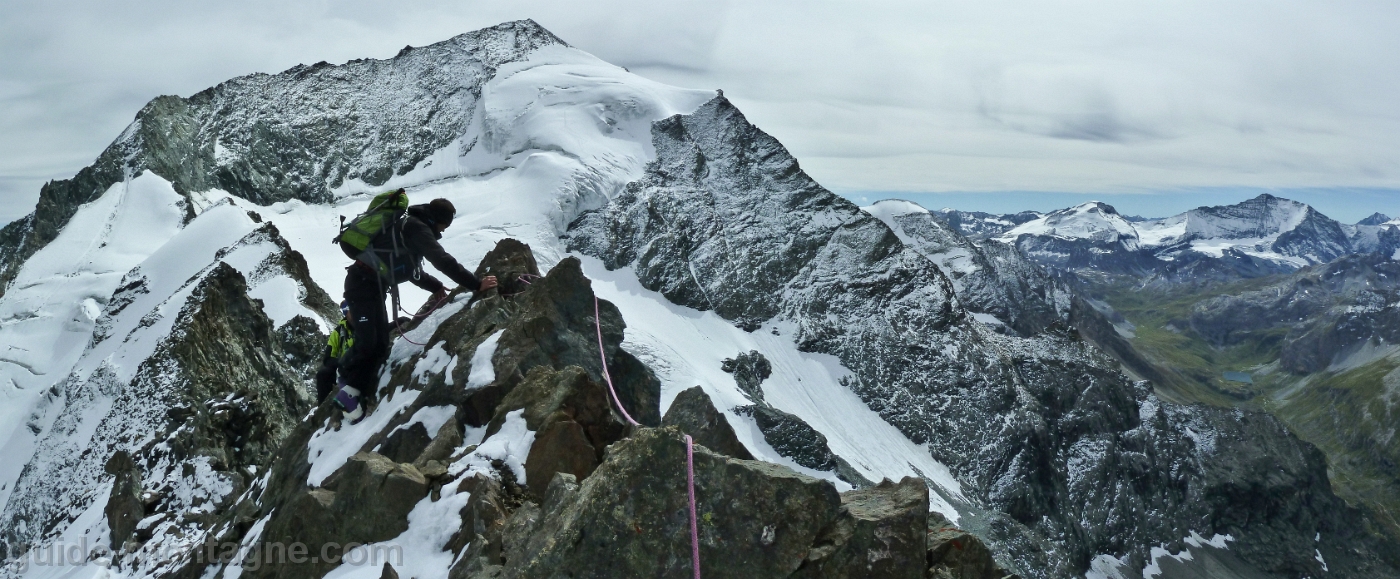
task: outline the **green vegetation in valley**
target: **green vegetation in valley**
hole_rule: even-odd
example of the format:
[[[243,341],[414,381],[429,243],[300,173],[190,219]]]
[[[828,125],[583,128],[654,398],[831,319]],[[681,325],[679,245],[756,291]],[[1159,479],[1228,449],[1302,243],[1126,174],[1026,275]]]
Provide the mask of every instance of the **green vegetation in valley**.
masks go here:
[[[1219,406],[1240,406],[1274,387],[1276,380],[1271,374],[1255,374],[1253,385],[1223,380],[1223,373],[1229,371],[1249,371],[1265,367],[1278,359],[1288,328],[1278,328],[1239,334],[1235,344],[1223,347],[1214,346],[1192,329],[1189,322],[1192,309],[1198,302],[1215,296],[1255,290],[1268,284],[1271,279],[1254,279],[1204,290],[1167,292],[1117,286],[1103,293],[1104,301],[1136,327],[1131,341],[1136,350],[1160,369],[1171,382],[1157,385],[1161,396],[1182,403],[1204,403]]]

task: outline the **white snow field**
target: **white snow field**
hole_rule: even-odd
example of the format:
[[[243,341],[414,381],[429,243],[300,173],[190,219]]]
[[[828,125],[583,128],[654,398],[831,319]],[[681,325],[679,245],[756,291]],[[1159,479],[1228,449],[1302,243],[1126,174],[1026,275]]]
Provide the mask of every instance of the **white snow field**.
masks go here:
[[[76,412],[64,397],[45,394],[66,379],[81,385],[98,369],[111,369],[122,384],[165,335],[192,287],[220,259],[246,273],[269,249],[251,240],[220,257],[216,252],[239,243],[258,227],[250,211],[273,223],[291,246],[305,256],[314,282],[339,299],[347,259],[332,242],[341,216],[355,216],[375,193],[405,186],[413,203],[446,197],[459,211],[441,243],[469,267],[504,237],[528,242],[545,270],[566,256],[559,236],[582,211],[603,206],[652,160],[651,122],[690,111],[714,97],[714,92],[673,88],[646,80],[576,49],[556,45],[538,49],[526,60],[502,66],[483,89],[467,133],[411,170],[376,188],[350,181],[338,190],[335,204],[311,205],[297,201],[260,206],[215,189],[190,195],[195,219],[183,224],[186,207],[167,181],[149,172],[118,185],[80,211],[58,239],[29,261],[0,306],[0,506],[6,505],[22,467],[50,453],[79,451],[111,410],[110,394],[83,401],[78,426],[60,433],[50,428],[55,416]],[[763,384],[767,400],[827,435],[831,449],[871,480],[917,475],[934,483],[932,508],[956,522],[963,491],[948,469],[882,419],[837,380],[848,372],[833,357],[799,352],[782,327],[746,333],[713,314],[680,307],[641,287],[630,270],[606,271],[596,260],[583,259],[597,295],[618,305],[628,325],[624,346],[652,367],[663,382],[663,412],[679,391],[697,384],[706,390],[754,455],[850,487],[830,474],[806,470],[769,448],[751,420],[729,410],[746,403],[731,375],[721,372],[721,360],[751,349],[760,350],[773,364],[773,376]],[[451,556],[434,550],[455,526],[462,497],[446,494],[441,502],[419,505],[402,540],[426,548],[406,555],[422,563],[409,573],[421,579],[445,575]],[[313,484],[342,464],[360,437],[418,394],[403,391],[362,424],[312,439]],[[519,419],[488,441],[469,431],[468,442],[482,445],[453,469],[469,469],[490,458],[523,459],[534,437]],[[61,535],[98,544],[108,540],[102,510],[106,490],[94,481],[68,495],[76,502],[89,501]],[[304,312],[290,278],[272,278],[250,286],[276,324]],[[96,560],[77,566],[31,566],[20,575],[34,579],[126,576]],[[119,312],[104,316],[103,309],[119,286],[143,277],[146,291]],[[420,340],[463,303],[441,309],[409,337]],[[482,356],[463,361],[443,356],[426,365],[472,364],[471,383],[492,378],[476,371]],[[405,284],[404,307],[414,310],[427,294]],[[402,360],[419,348],[399,339],[391,357]],[[336,577],[370,573],[348,567]],[[441,416],[423,415],[423,423],[440,423]]]

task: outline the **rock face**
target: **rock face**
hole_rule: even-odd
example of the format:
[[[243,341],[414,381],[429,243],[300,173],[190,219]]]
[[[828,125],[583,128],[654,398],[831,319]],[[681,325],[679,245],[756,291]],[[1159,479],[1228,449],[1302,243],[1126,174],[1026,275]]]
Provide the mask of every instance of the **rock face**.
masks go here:
[[[1265,415],[1187,409],[1159,401],[1145,385],[1128,382],[1108,359],[1072,337],[1048,331],[1027,339],[1002,336],[971,320],[938,267],[899,239],[886,225],[813,183],[779,144],[752,126],[722,96],[691,113],[655,123],[656,161],[608,207],[580,218],[571,226],[570,248],[601,258],[608,267],[632,267],[643,285],[682,305],[718,313],[742,328],[790,332],[801,349],[835,355],[853,372],[847,383],[868,405],[954,470],[963,484],[991,508],[984,527],[976,530],[1029,577],[1055,577],[1083,573],[1097,554],[1114,553],[1132,569],[1146,566],[1148,552],[1136,546],[1176,541],[1195,532],[1228,534],[1255,545],[1242,549],[1250,563],[1270,572],[1321,572],[1305,546],[1284,543],[1316,534],[1313,527],[1346,528],[1343,504],[1326,488],[1324,461]],[[1322,551],[1365,544],[1352,571],[1395,573],[1381,558],[1385,547],[1363,532]],[[1225,496],[1271,485],[1286,497],[1246,520]],[[1286,463],[1282,471],[1244,459],[1255,454]]]
[[[1044,272],[1012,245],[994,242],[975,243],[943,219],[957,213],[934,213],[907,202],[889,199],[863,209],[882,220],[904,243],[935,263],[950,280],[961,305],[971,312],[986,314],[978,319],[992,325],[994,329],[1011,332],[1023,336],[1035,335],[1065,322],[1073,295],[1068,288]]]
[[[828,483],[801,475],[780,466],[721,456],[702,446],[694,449],[695,490],[701,567],[704,577],[922,578],[929,572],[927,542],[928,490],[922,481],[911,478],[841,495]],[[687,495],[675,482],[686,480],[686,446],[677,428],[644,429],[610,448],[605,462],[583,482],[567,474],[557,475],[540,504],[525,502],[500,523],[500,498],[487,498],[475,509],[486,514],[477,528],[485,529],[450,573],[454,579],[485,577],[563,577],[674,576],[692,572]],[[479,496],[501,497],[500,486],[477,485]]]
[[[318,438],[336,436],[335,411],[326,403],[287,440],[264,485],[250,493],[239,508],[267,519],[260,535],[242,536],[242,540],[273,544],[301,541],[314,552],[326,545],[394,540],[409,527],[408,514],[418,504],[458,494],[472,497],[463,507],[464,527],[450,545],[457,553],[467,546],[486,548],[473,538],[497,524],[523,500],[544,497],[547,483],[558,473],[586,481],[602,461],[606,449],[629,431],[615,412],[604,385],[593,317],[593,295],[576,259],[567,259],[541,277],[529,247],[515,240],[503,240],[477,270],[505,277],[535,276],[525,289],[471,300],[462,295],[427,318],[415,332],[426,346],[412,346],[413,353],[393,355],[371,416],[384,416],[376,430],[358,439],[359,451],[323,479],[316,478],[318,455],[308,450]],[[659,385],[646,367],[619,347],[624,326],[614,305],[601,301],[603,338],[614,383],[633,416],[659,423]],[[267,566],[246,572],[258,577],[321,577],[340,561],[319,561]],[[484,448],[519,428],[533,435],[528,448],[509,458],[474,454],[478,444]],[[448,416],[434,432],[412,417],[448,411]],[[466,427],[476,428],[475,442],[466,445]]]
[[[427,47],[406,48],[390,60],[359,59],[338,67],[327,64],[299,65],[276,75],[256,74],[236,78],[186,98],[165,95],[149,102],[122,135],[90,166],[71,179],[45,184],[35,213],[0,230],[0,287],[7,285],[27,258],[54,238],[80,205],[96,198],[111,185],[147,170],[156,172],[182,192],[220,189],[263,205],[285,200],[330,201],[330,190],[356,178],[373,187],[411,169],[467,132],[482,86],[501,65],[522,59],[534,48],[564,42],[527,19],[469,33]]]
[[[1189,326],[1217,346],[1229,346],[1262,333],[1285,332],[1279,360],[1284,369],[1300,374],[1318,372],[1339,361],[1340,357],[1367,343],[1400,343],[1400,312],[1390,305],[1400,301],[1400,263],[1382,256],[1355,255],[1305,271],[1260,289],[1202,300],[1193,307]]]

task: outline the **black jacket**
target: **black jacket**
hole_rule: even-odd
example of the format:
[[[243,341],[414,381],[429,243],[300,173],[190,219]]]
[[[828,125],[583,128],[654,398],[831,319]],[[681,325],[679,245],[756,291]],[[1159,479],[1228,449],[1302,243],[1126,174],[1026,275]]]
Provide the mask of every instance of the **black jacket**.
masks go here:
[[[393,284],[407,281],[429,292],[435,292],[446,288],[442,281],[422,270],[421,262],[425,259],[454,282],[473,291],[479,291],[480,281],[441,247],[438,241],[441,236],[432,227],[433,221],[422,205],[409,206],[407,217],[402,224],[398,250],[394,255]],[[378,284],[376,277],[371,268],[357,263],[350,268],[352,276],[357,272],[366,282]],[[393,249],[394,240],[388,235],[380,235],[370,244],[373,249]]]

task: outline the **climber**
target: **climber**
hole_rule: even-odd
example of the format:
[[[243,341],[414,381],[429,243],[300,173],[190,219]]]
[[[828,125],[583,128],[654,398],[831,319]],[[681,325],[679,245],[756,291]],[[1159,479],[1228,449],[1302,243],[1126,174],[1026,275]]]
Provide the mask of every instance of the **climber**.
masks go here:
[[[349,308],[347,302],[341,301],[340,308],[342,318],[332,330],[328,338],[327,344],[321,365],[315,375],[315,383],[317,391],[317,403],[323,402],[335,392],[334,387],[337,380],[337,371],[340,359],[354,342],[354,336],[348,324]]]
[[[409,206],[403,189],[377,196],[367,213],[343,231],[337,240],[348,255],[355,255],[356,261],[347,268],[344,293],[349,313],[347,317],[355,341],[339,362],[339,389],[334,398],[352,425],[364,417],[363,403],[374,396],[380,368],[390,352],[390,317],[385,308],[385,294],[392,294],[398,310],[397,285],[407,280],[432,294],[421,311],[429,311],[445,301],[449,289],[440,281],[421,269],[423,258],[458,285],[478,293],[496,287],[497,281],[494,275],[479,280],[441,247],[438,241],[455,216],[455,208],[449,200],[438,198],[426,204]],[[382,225],[376,223],[370,235],[364,227],[356,229],[357,223],[377,210],[377,206],[395,208]],[[397,207],[406,207],[406,211],[398,211]]]

